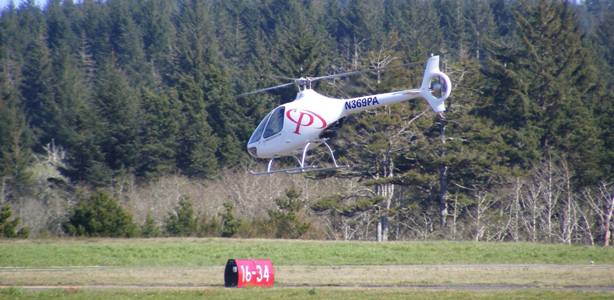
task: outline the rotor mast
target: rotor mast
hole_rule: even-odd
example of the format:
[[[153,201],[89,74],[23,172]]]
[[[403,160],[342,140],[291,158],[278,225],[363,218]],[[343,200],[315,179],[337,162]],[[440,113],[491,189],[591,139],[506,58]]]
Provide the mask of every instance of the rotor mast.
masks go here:
[[[312,89],[312,78],[308,77],[303,77],[296,79],[295,82],[297,88],[299,92],[301,92],[308,89]]]

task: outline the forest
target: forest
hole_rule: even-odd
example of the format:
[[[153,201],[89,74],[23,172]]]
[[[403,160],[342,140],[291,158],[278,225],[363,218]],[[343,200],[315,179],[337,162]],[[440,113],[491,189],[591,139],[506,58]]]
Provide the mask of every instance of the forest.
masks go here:
[[[50,0],[40,7],[34,0],[26,0],[0,9],[0,229],[3,237],[94,236],[195,236],[262,237],[352,240],[432,240],[521,241],[608,245],[612,242],[614,196],[614,4],[611,0],[560,1],[544,0],[147,0]],[[422,99],[348,117],[332,142],[340,161],[351,166],[349,170],[301,175],[251,176],[247,170],[264,169],[266,162],[253,160],[244,149],[251,132],[272,108],[295,99],[294,87],[242,97],[238,94],[281,83],[283,77],[318,76],[365,69],[385,69],[317,84],[314,88],[325,95],[344,98],[418,87],[427,57],[439,54],[454,86],[444,119],[436,116]],[[416,67],[404,66],[419,61]]]

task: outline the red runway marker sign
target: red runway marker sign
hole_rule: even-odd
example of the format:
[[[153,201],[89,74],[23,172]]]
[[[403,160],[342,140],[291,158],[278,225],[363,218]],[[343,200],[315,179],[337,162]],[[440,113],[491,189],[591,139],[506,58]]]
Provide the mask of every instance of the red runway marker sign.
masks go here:
[[[224,286],[227,287],[239,287],[238,288],[251,286],[266,287],[272,287],[274,282],[274,271],[272,263],[269,259],[229,259],[226,265],[224,276]]]

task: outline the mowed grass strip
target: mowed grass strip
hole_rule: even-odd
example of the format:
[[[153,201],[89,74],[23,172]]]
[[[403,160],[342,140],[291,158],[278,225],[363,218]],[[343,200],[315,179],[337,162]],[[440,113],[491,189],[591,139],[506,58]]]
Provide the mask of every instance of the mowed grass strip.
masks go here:
[[[614,248],[595,247],[571,245],[526,243],[451,242],[447,241],[412,242],[388,242],[384,243],[364,242],[239,239],[199,238],[159,238],[155,239],[62,239],[40,240],[0,240],[0,267],[43,267],[88,266],[148,267],[155,266],[223,266],[229,258],[270,258],[277,265],[392,265],[459,264],[614,264]]]
[[[395,289],[335,289],[329,288],[261,289],[231,289],[217,288],[187,291],[166,290],[98,290],[61,289],[38,291],[31,291],[15,288],[0,290],[0,299],[129,299],[242,299],[375,299],[452,299],[456,300],[471,299],[581,299],[611,299],[612,293],[568,291],[555,291],[534,289],[507,291],[481,291],[477,292],[465,291],[434,291]]]
[[[275,287],[416,287],[425,286],[452,287],[467,286],[490,287],[497,286],[552,287],[582,287],[586,288],[607,287],[614,290],[614,268],[609,265],[571,265],[531,264],[519,265],[477,264],[461,265],[391,265],[379,266],[375,265],[361,266],[294,266],[284,265],[275,267]],[[47,286],[51,287],[72,286],[100,286],[120,288],[129,286],[150,287],[202,287],[200,288],[223,286],[224,265],[203,267],[75,267],[63,269],[22,268],[12,269],[0,268],[0,286]]]

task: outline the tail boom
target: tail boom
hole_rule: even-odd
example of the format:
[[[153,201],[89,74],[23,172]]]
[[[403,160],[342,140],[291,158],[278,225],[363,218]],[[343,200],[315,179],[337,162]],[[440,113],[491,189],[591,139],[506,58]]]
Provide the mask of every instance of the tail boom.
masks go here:
[[[444,101],[450,96],[451,90],[451,82],[448,76],[439,70],[439,56],[433,56],[428,59],[422,83],[420,88],[380,94],[366,96],[343,100],[343,111],[342,115],[345,116],[352,114],[379,107],[397,103],[421,97],[427,100],[432,109],[437,113],[443,113],[446,109]]]

